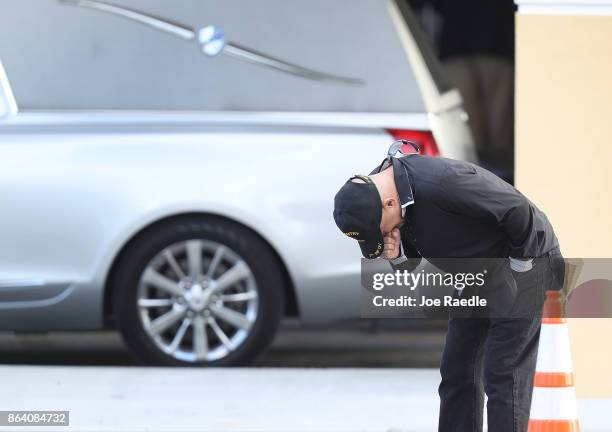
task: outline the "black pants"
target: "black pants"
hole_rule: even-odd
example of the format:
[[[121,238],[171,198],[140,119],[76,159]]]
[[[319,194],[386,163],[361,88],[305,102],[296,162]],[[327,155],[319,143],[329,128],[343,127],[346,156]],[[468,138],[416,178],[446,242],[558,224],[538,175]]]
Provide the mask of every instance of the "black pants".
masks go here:
[[[537,304],[525,318],[454,318],[450,319],[446,342],[440,369],[442,379],[439,387],[440,403],[439,432],[481,432],[483,424],[484,392],[488,398],[487,406],[488,430],[492,432],[527,432],[541,321],[541,308],[546,290],[562,288],[564,266],[561,254],[557,249],[546,256],[535,260],[534,268],[528,272],[514,274],[519,290],[517,304]]]

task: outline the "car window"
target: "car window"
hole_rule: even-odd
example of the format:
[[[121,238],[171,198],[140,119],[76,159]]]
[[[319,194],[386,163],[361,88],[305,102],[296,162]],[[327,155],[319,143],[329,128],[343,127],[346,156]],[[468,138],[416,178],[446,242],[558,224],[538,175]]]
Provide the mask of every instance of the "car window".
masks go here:
[[[5,0],[0,18],[0,51],[20,109],[114,109],[276,111],[411,112],[424,112],[425,108],[414,76],[384,1],[360,0],[313,0],[306,2],[288,2],[284,0],[241,1],[237,0],[117,0],[113,2],[198,28],[213,25],[223,30],[227,38],[241,45],[299,65],[328,73],[362,79],[365,85],[349,85],[332,82],[320,82],[276,71],[226,55],[210,58],[203,55],[195,41],[186,41],[112,14],[63,4],[55,0]]]
[[[439,93],[443,94],[453,89],[453,85],[444,71],[442,66],[435,53],[426,35],[421,28],[416,18],[412,12],[406,0],[399,0],[397,3],[403,17],[414,38],[416,43],[420,50],[428,69],[432,76],[434,82]]]

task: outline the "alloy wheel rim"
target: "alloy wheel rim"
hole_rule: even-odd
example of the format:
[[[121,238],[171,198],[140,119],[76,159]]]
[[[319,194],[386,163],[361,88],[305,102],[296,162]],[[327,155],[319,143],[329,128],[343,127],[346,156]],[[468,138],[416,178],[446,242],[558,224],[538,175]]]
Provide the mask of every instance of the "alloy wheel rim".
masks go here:
[[[192,239],[175,243],[165,248],[152,258],[145,268],[139,280],[137,292],[137,306],[141,322],[146,333],[160,350],[176,359],[187,362],[208,362],[221,359],[237,349],[247,338],[257,317],[258,305],[258,288],[253,273],[243,258],[226,245],[209,240]]]

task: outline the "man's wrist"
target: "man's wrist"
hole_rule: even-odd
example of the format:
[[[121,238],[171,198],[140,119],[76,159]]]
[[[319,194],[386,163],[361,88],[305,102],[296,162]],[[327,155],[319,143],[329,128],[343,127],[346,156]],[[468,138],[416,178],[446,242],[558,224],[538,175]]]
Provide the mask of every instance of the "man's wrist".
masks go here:
[[[398,257],[389,261],[393,265],[397,265],[407,261],[407,258],[404,253],[402,245],[400,241],[399,253]]]
[[[407,261],[407,257],[405,255],[401,254],[401,255],[396,258],[397,259],[390,260],[390,263],[394,265],[397,265]]]

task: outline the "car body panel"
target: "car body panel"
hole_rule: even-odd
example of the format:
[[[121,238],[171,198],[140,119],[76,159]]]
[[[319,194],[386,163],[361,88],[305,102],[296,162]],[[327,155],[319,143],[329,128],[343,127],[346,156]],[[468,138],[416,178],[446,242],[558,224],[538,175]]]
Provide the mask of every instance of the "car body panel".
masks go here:
[[[344,85],[310,80],[282,73],[222,55],[206,58],[195,41],[187,41],[107,13],[66,5],[56,0],[5,0],[0,18],[0,52],[21,109],[79,109],[158,110],[340,112],[424,112],[423,99],[387,9],[385,0],[312,0],[306,3],[271,0],[244,1],[237,0],[114,0],[115,4],[137,9],[197,28],[210,25],[220,26],[230,40],[276,57],[317,70],[363,79],[365,85]]]
[[[0,121],[1,119],[13,116],[17,113],[17,105],[3,65],[0,60]]]
[[[72,292],[54,306],[58,315],[51,321],[39,305],[33,305],[27,316],[3,313],[0,324],[4,328],[36,328],[37,313],[42,313],[41,325],[63,328],[69,323],[60,316],[68,312],[62,308],[77,305],[84,315],[73,323],[83,328],[101,326],[104,282],[114,258],[125,243],[138,231],[156,221],[173,215],[196,213],[221,215],[252,228],[271,244],[286,265],[294,283],[302,319],[306,321],[323,321],[357,315],[356,294],[359,284],[359,253],[353,242],[339,234],[331,216],[335,191],[355,170],[366,173],[385,152],[390,137],[383,131],[374,129],[275,127],[245,127],[240,131],[235,127],[192,126],[195,130],[180,126],[159,126],[153,133],[133,125],[126,130],[115,124],[99,124],[66,132],[55,130],[47,134],[42,126],[37,133],[19,133],[17,128],[0,131],[0,205],[5,223],[1,224],[0,279],[5,286],[25,280],[43,281],[40,289],[59,284],[71,287]],[[329,296],[319,296],[321,289],[351,301],[328,306]]]

